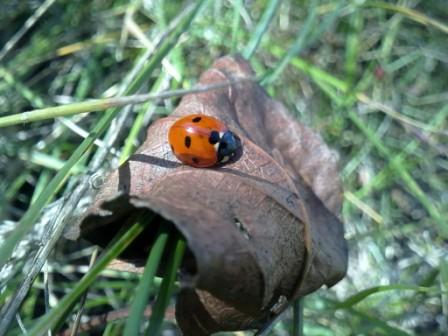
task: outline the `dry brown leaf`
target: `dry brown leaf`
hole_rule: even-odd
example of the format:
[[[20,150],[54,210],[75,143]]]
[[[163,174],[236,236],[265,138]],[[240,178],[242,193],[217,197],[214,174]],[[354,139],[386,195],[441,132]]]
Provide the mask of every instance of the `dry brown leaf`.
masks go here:
[[[244,81],[227,88],[183,97],[179,106],[170,117],[160,119],[149,127],[146,141],[126,163],[109,176],[81,225],[82,235],[96,244],[105,245],[130,214],[138,208],[148,208],[159,216],[158,225],[167,225],[170,221],[185,236],[194,261],[194,266],[186,268],[189,276],[178,298],[176,309],[178,322],[185,335],[207,335],[215,331],[257,328],[284,309],[278,302],[287,302],[311,292],[325,284],[331,287],[345,275],[347,264],[347,249],[339,216],[342,201],[340,184],[337,172],[337,157],[323,142],[319,135],[291,118],[282,104],[271,99],[257,83]],[[243,140],[243,151],[238,159],[222,167],[210,169],[200,169],[181,165],[174,157],[167,142],[167,132],[177,117],[193,113],[201,113],[214,116],[222,120]],[[248,63],[239,57],[223,57],[201,76],[200,84],[210,84],[254,75]],[[138,239],[123,257],[135,260],[136,265],[145,261],[157,228],[154,224]]]

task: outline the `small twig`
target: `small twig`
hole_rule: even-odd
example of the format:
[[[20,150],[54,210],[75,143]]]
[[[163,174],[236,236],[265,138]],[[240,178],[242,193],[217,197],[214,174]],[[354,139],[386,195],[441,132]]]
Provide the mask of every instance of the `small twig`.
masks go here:
[[[40,121],[53,118],[103,110],[113,107],[120,107],[133,104],[140,104],[152,100],[158,100],[183,96],[188,94],[203,93],[212,90],[220,89],[235,84],[250,81],[257,81],[257,77],[241,78],[233,79],[208,85],[198,85],[191,89],[183,89],[167,91],[163,91],[158,93],[141,94],[94,100],[90,101],[40,109],[20,113],[0,118],[0,127],[4,127],[19,124],[23,124],[36,121]]]

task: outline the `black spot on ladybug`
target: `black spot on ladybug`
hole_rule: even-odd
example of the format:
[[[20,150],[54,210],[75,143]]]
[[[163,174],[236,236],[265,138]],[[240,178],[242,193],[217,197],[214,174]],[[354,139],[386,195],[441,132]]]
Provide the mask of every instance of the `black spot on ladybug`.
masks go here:
[[[209,143],[213,145],[217,143],[220,139],[219,132],[215,131],[212,131],[209,137]]]
[[[184,143],[187,148],[190,148],[191,144],[191,138],[190,136],[186,136],[184,140]]]
[[[193,117],[192,122],[197,123],[201,121],[202,117],[198,117],[200,116],[194,118]]]
[[[193,163],[198,164],[199,163],[199,159],[195,157],[192,158]]]

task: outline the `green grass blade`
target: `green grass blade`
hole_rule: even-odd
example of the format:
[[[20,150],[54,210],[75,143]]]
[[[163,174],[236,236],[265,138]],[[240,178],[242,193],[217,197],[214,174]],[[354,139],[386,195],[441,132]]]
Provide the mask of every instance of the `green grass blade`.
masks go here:
[[[310,77],[317,82],[323,82],[343,92],[347,92],[349,87],[344,81],[315,66],[303,59],[299,57],[294,57],[290,62],[290,64]],[[279,46],[273,45],[270,50],[274,56],[279,57],[284,57],[285,53]]]
[[[33,204],[37,197],[45,187],[45,185],[47,185],[51,178],[50,172],[48,170],[44,170],[39,176],[39,177],[36,183],[34,192],[33,193],[32,198],[30,203]]]
[[[410,336],[412,335],[403,330],[397,327],[393,326],[389,323],[367,313],[357,310],[353,308],[350,308],[350,315],[358,317],[362,319],[362,326],[368,323],[368,328],[367,330],[369,335],[387,335],[387,336],[391,335],[396,336]]]
[[[38,95],[30,89],[16,79],[13,74],[4,67],[0,67],[0,78],[2,79],[12,87],[14,87],[19,94],[25,99],[29,101],[32,106],[36,108],[43,108],[45,105],[44,100]]]
[[[143,124],[144,119],[146,111],[142,109],[137,115],[131,128],[120,155],[120,165],[124,163],[132,154],[134,151],[137,138],[140,130]]]
[[[123,148],[120,157],[120,164],[124,163],[130,156],[133,152],[138,135],[142,127],[146,112],[146,109],[141,109],[137,115],[127,137]],[[164,78],[163,75],[157,79],[150,92],[157,92],[160,88]]]
[[[312,6],[311,10],[303,26],[300,30],[296,40],[291,47],[283,57],[270,75],[266,77],[266,79],[262,81],[262,84],[270,83],[276,80],[279,75],[289,63],[291,59],[302,51],[305,45],[309,41],[308,37],[312,29],[316,23],[316,18],[317,14],[314,6]]]
[[[0,128],[15,125],[22,124],[56,118],[70,116],[78,114],[105,110],[114,106],[122,106],[125,104],[117,104],[111,101],[111,99],[102,99],[100,100],[90,101],[45,108],[25,112],[11,115],[0,118]]]
[[[37,219],[41,211],[63,184],[68,177],[71,170],[76,164],[90,148],[93,144],[95,139],[105,130],[117,112],[111,111],[102,118],[89,135],[78,147],[60,171],[55,176],[37,198],[22,218],[14,231],[0,248],[0,267],[2,267],[8,259],[16,245],[31,228],[34,223]]]
[[[372,130],[370,130],[353,110],[349,110],[349,117],[359,129],[363,132],[366,137],[390,163],[392,168],[400,177],[410,191],[424,207],[436,223],[440,233],[443,237],[448,237],[448,224],[443,218],[433,201],[429,199],[404,166],[400,164],[400,161],[394,160],[394,156],[390,151],[381,141]],[[331,90],[327,92],[333,100],[337,101],[341,104],[348,106],[352,104],[356,95],[350,94],[348,86],[335,77],[328,74],[323,71],[316,68],[302,60],[296,58],[291,61],[293,65],[309,74],[324,91],[328,84],[336,87],[345,93],[344,100]]]
[[[442,304],[442,308],[445,313],[448,312],[448,261],[445,257],[445,259],[442,258],[442,259],[439,266],[440,270],[440,287],[443,292],[442,293],[441,298]]]
[[[254,53],[260,43],[262,38],[266,32],[278,8],[282,1],[276,0],[270,0],[266,7],[266,8],[253,34],[251,39],[243,52],[243,58],[250,59]]]
[[[129,317],[126,323],[123,335],[127,336],[138,335],[139,333],[144,311],[148,303],[148,299],[152,289],[155,275],[168,239],[169,233],[166,228],[161,228],[159,231],[155,242],[151,249],[144,271],[138,286],[135,292],[135,297],[131,307]]]
[[[304,298],[299,298],[294,301],[293,306],[293,328],[292,335],[295,336],[303,336],[304,315],[303,314],[303,302]]]
[[[385,9],[393,11],[404,15],[414,21],[422,24],[426,26],[430,26],[438,29],[444,33],[448,34],[448,25],[431,18],[413,9],[403,6],[381,1],[367,1],[363,6],[369,7],[373,7]]]
[[[147,94],[141,94],[126,96],[94,100],[89,102],[75,103],[24,112],[4,117],[0,117],[0,128],[15,125],[50,119],[77,114],[105,110],[111,107],[122,107],[127,105],[144,103],[150,100],[157,100],[178,97],[188,94],[204,92],[228,86],[229,81],[224,81],[207,85],[199,85],[190,89],[180,89]],[[256,80],[253,78],[234,80],[234,82],[249,80]],[[124,93],[132,93],[127,91]]]
[[[360,42],[363,23],[363,17],[360,11],[356,10],[350,17],[349,21],[351,32],[347,35],[345,58],[345,68],[347,81],[351,86],[354,82],[357,74],[358,68],[359,48],[361,44]]]
[[[236,52],[238,40],[237,41],[238,34],[240,30],[241,14],[240,14],[242,6],[243,5],[242,0],[235,0],[237,1],[233,1],[233,5],[234,9],[233,13],[232,30],[232,34],[231,53],[233,54]]]
[[[353,110],[349,110],[348,114],[350,118],[354,123],[365,135],[368,140],[375,146],[382,156],[386,158],[391,164],[394,170],[400,177],[413,195],[414,195],[427,211],[434,220],[438,226],[439,231],[442,236],[448,237],[448,224],[442,217],[434,202],[422,191],[420,187],[404,167],[397,161],[393,160],[393,155],[390,151],[381,141],[373,131],[368,128],[360,118]]]
[[[376,175],[370,182],[366,184],[360,189],[355,193],[358,198],[362,198],[366,196],[370,192],[375,189],[380,187],[381,184],[389,177],[394,165],[401,165],[405,162],[409,155],[409,153],[413,153],[417,150],[420,145],[420,142],[414,139],[406,145],[406,146],[399,154],[394,157],[390,163],[379,172]],[[428,124],[432,128],[436,129],[441,128],[445,119],[448,115],[448,106],[441,109]]]
[[[27,178],[29,178],[29,171],[25,171],[14,179],[12,183],[9,186],[4,193],[4,197],[5,203],[11,201],[16,195],[20,189],[26,182]]]
[[[121,230],[116,236],[114,240],[105,251],[104,255],[100,257],[96,264],[91,269],[77,284],[70,293],[63,298],[56,307],[52,309],[49,313],[39,320],[29,333],[30,336],[36,336],[41,335],[52,328],[67,314],[69,310],[95,280],[103,269],[115,258],[129,246],[132,242],[144,229],[149,223],[147,216],[142,216],[139,220],[128,229],[123,235]]]
[[[315,41],[324,33],[328,31],[340,14],[343,3],[342,2],[329,14],[324,17],[318,25],[317,16],[317,7],[314,2],[311,2],[308,9],[309,13],[306,20],[301,28],[296,40],[279,62],[272,73],[266,76],[262,83],[265,84],[275,81],[284,69],[292,60],[294,58],[298,59],[297,56],[305,48],[311,45]]]
[[[351,307],[357,304],[367,298],[371,295],[378,293],[390,291],[395,291],[399,290],[401,291],[408,290],[418,292],[437,292],[437,289],[433,287],[423,287],[414,285],[400,284],[389,285],[377,286],[366,289],[359,292],[351,296],[345,300],[336,304],[335,307],[337,309],[346,309]]]
[[[56,175],[42,192],[25,214],[20,221],[17,227],[0,248],[0,269],[9,258],[14,248],[17,244],[30,229],[38,217],[43,207],[48,203],[63,184],[69,175],[70,171],[76,164],[93,145],[95,140],[104,132],[120,110],[118,109],[111,109],[100,120],[93,129],[91,133],[83,141],[68,160],[64,166]],[[179,24],[174,30],[162,43],[159,49],[147,63],[139,74],[123,94],[133,94],[160,64],[162,60],[171,50],[175,45],[182,34],[186,31],[193,20],[200,11],[206,0],[202,0],[197,3],[190,13]]]
[[[165,311],[167,307],[174,288],[174,284],[176,279],[176,274],[182,260],[185,251],[186,245],[184,238],[178,236],[176,241],[175,248],[170,258],[167,268],[166,274],[164,278],[156,301],[153,309],[148,328],[145,334],[147,336],[157,336],[160,331],[161,326],[163,322]]]

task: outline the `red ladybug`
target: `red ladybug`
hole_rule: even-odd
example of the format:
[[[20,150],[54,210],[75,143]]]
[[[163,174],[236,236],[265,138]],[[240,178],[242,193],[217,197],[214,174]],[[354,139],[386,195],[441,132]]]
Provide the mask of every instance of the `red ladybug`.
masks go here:
[[[176,157],[183,163],[195,167],[211,167],[229,160],[241,147],[241,141],[235,134],[231,132],[223,122],[213,117],[200,114],[191,114],[176,121],[171,127],[168,134],[168,139],[172,150]]]

